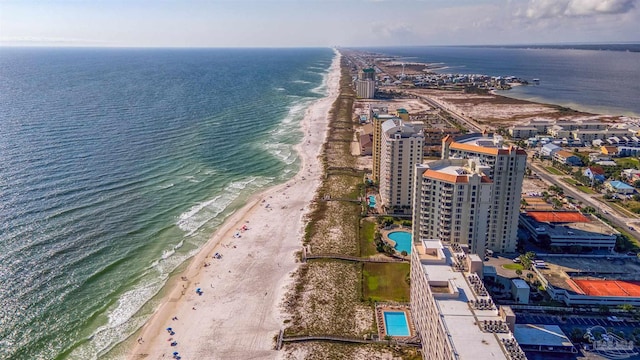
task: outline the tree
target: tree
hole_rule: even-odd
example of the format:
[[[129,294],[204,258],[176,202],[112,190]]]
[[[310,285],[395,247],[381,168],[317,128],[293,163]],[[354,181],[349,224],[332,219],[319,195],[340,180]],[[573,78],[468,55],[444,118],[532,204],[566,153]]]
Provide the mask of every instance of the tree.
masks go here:
[[[571,332],[571,340],[575,342],[580,342],[582,341],[584,336],[584,332],[582,329],[578,328],[574,328]]]
[[[529,281],[531,281],[533,279],[534,275],[533,273],[529,272],[526,276]]]
[[[523,274],[523,271],[520,269],[516,269],[516,273],[519,277],[520,276]]]

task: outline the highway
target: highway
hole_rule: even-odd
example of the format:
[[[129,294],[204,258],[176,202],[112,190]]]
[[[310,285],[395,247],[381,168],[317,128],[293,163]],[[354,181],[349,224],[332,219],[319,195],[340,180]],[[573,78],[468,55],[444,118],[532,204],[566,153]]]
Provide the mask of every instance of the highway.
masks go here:
[[[476,132],[482,132],[484,129],[478,126],[475,122],[452,110],[446,107],[442,104],[436,100],[421,94],[409,91],[409,92],[404,94],[414,96],[423,100],[427,103],[434,108],[437,108],[448,113],[451,117],[461,125],[470,130]]]

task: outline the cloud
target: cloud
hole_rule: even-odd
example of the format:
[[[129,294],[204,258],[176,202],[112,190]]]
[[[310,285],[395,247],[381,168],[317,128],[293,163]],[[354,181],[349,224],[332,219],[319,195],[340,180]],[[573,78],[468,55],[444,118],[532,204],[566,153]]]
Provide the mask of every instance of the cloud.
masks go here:
[[[384,23],[377,23],[373,25],[373,33],[385,39],[390,39],[397,40],[410,38],[415,35],[413,30],[411,26],[406,24]]]
[[[587,17],[599,15],[616,14],[623,14],[628,12],[634,8],[635,4],[635,0],[530,0],[525,12],[527,18],[536,19],[574,17]]]

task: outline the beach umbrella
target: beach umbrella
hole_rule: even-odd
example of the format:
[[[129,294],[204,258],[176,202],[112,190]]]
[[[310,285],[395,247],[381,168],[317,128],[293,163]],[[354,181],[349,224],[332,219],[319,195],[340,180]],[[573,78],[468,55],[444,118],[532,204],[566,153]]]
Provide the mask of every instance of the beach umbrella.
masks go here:
[[[169,327],[165,330],[170,331],[172,331],[172,329],[173,328]]]
[[[172,353],[174,354],[173,355],[175,356],[179,354],[177,351]]]

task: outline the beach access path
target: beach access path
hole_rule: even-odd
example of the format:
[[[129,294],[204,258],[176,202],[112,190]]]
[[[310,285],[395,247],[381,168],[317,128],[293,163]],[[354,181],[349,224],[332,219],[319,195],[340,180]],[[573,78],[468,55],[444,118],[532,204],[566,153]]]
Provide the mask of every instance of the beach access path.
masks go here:
[[[340,71],[340,56],[337,52],[325,81],[329,95],[310,104],[301,123],[305,138],[296,147],[301,159],[301,168],[294,178],[255,196],[240,210],[230,216],[190,263],[186,270],[167,285],[169,290],[158,309],[131,341],[132,345],[127,355],[128,359],[171,359],[176,350],[183,359],[277,359],[281,354],[274,350],[274,340],[282,326],[286,315],[282,311],[281,305],[285,292],[293,281],[292,274],[297,268],[295,252],[300,250],[304,233],[303,217],[307,214],[323,174],[319,156],[327,135],[329,120],[328,114],[339,93]],[[200,296],[195,291],[199,288],[203,291]],[[174,334],[170,334],[167,328],[171,328]],[[222,258],[214,257],[217,252]]]

